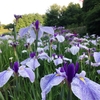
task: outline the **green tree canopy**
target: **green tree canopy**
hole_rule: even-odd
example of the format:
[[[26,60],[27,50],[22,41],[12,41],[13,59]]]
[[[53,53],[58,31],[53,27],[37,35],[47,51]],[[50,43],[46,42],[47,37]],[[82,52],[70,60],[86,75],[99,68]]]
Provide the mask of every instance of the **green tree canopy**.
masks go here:
[[[61,15],[60,19],[61,19],[60,23],[64,23],[62,24],[67,27],[70,26],[79,26],[82,22],[82,15],[81,17],[82,12],[81,8],[79,4],[73,4],[72,2],[70,3],[69,3],[68,7],[64,8],[66,7],[64,7],[61,13]]]
[[[43,21],[43,16],[37,13],[33,14],[35,13],[32,14],[26,14],[21,16],[23,17],[19,19],[16,27],[17,31],[21,28],[28,26],[33,22],[37,20],[39,20],[42,25],[43,23],[44,19]]]
[[[95,34],[100,35],[100,4],[98,4],[98,5],[93,8],[95,9],[89,10],[89,12],[87,13],[86,22],[87,30],[89,34]]]
[[[84,0],[83,3],[82,11],[83,10],[85,12],[87,12],[92,9],[97,5],[98,5],[99,2],[100,4],[100,0]]]
[[[51,5],[53,6],[49,6],[51,7],[47,10],[45,20],[44,21],[45,25],[54,26],[56,25],[57,27],[59,24],[59,19],[60,11],[61,7],[59,5],[55,4]]]

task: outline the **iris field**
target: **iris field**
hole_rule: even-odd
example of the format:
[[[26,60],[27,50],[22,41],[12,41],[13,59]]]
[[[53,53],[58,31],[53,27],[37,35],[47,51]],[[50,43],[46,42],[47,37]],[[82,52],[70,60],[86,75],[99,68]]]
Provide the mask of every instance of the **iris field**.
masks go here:
[[[87,34],[81,38],[79,34],[73,33],[69,30],[68,30],[63,27],[57,27],[41,26],[41,25],[37,19],[36,22],[32,23],[29,27],[21,28],[17,34],[15,29],[13,35],[4,35],[0,36],[0,100],[100,100],[100,67],[99,69],[100,63],[100,37],[94,34],[90,36]],[[17,22],[19,16],[15,16]]]

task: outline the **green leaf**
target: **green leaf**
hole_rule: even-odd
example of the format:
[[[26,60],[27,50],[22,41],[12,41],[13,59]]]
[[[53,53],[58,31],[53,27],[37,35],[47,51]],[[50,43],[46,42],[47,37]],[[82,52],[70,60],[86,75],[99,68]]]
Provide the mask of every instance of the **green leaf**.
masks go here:
[[[0,100],[5,100],[1,92],[0,93]]]

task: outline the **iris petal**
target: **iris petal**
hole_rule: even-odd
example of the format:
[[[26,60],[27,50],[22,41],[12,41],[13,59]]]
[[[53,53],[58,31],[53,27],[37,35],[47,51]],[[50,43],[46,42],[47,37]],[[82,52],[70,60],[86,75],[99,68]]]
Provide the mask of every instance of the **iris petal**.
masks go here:
[[[81,78],[83,77],[80,78],[76,76],[77,77],[74,77],[72,82],[71,85],[72,92],[73,92],[75,96],[76,96],[81,100],[100,100],[100,85],[95,82],[94,82],[91,80],[85,77]]]
[[[64,77],[54,74],[48,74],[50,75],[45,75],[42,79],[41,78],[40,85],[42,91],[41,95],[42,93],[42,100],[46,100],[46,94],[49,93],[52,87],[57,85],[61,83],[64,79]]]
[[[24,77],[28,77],[33,84],[35,77],[35,75],[31,68],[27,68],[24,66],[20,66],[19,71],[18,71],[20,76]]]
[[[9,80],[13,73],[13,70],[9,68],[9,69],[2,72],[0,72],[0,87],[1,87],[6,84],[8,80]]]

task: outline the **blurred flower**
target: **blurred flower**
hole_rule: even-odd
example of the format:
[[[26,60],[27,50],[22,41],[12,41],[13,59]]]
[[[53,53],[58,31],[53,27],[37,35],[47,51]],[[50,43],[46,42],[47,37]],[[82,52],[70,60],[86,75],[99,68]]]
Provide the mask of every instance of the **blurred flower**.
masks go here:
[[[17,42],[13,42],[9,44],[11,45],[11,46],[15,48],[16,48],[17,44],[18,45],[20,44]]]
[[[63,63],[65,61],[73,62],[72,61],[72,59],[67,58],[62,55],[58,55],[54,54],[56,55],[52,55],[51,61],[52,59],[55,65],[56,66]]]
[[[30,57],[21,62],[22,65],[26,65],[27,66],[33,70],[35,70],[38,66],[39,68],[40,64],[38,60],[39,59],[44,60],[44,59],[49,61],[50,59],[48,55],[46,54],[48,53],[42,52],[37,55],[36,54],[35,52],[31,52],[30,55]]]
[[[21,28],[19,31],[19,35],[21,38],[25,36],[28,38],[34,38],[35,41],[36,37],[35,29],[38,29],[38,40],[40,40],[43,35],[44,32],[50,34],[50,35],[54,35],[54,32],[53,27],[43,26],[40,25],[38,19],[34,24],[34,22],[29,26],[25,28]]]
[[[70,48],[70,52],[74,55],[76,55],[79,51],[80,48],[76,45],[75,47],[74,45]]]
[[[51,39],[49,40],[54,41],[59,40],[57,41],[61,43],[64,42],[65,38],[64,36],[59,34],[60,33],[55,33]]]
[[[20,17],[21,19],[22,17],[23,16],[14,14],[14,16],[16,20],[16,23]]]
[[[87,56],[84,52],[83,54],[79,56],[79,60],[84,60],[82,59],[88,58],[88,54]]]
[[[28,51],[26,50],[22,50],[22,53],[26,53]]]
[[[95,62],[98,63],[100,62],[100,52],[94,52],[94,54],[93,54]]]

